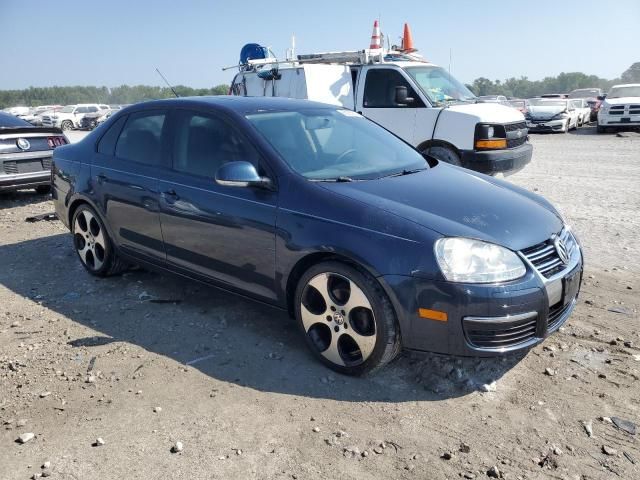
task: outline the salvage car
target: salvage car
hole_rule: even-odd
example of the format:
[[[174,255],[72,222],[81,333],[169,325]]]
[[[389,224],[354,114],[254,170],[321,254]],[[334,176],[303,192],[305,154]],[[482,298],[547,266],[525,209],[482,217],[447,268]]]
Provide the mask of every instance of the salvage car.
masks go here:
[[[578,111],[571,104],[571,100],[551,98],[534,98],[529,100],[529,106],[525,116],[527,123],[530,132],[561,132],[566,133],[570,130],[578,127],[580,117]]]
[[[598,133],[603,133],[609,130],[617,130],[623,128],[636,127],[640,127],[640,83],[636,84],[632,84],[616,85],[612,87],[606,97],[600,97],[603,101],[599,110],[597,120],[597,129]]]
[[[290,311],[312,353],[327,366],[345,374],[363,375],[391,361],[402,348],[462,355],[493,356],[531,348],[560,327],[570,315],[580,289],[583,265],[581,245],[556,209],[544,198],[507,182],[427,157],[387,130],[349,109],[303,100],[222,96],[183,98],[142,103],[121,110],[78,143],[54,150],[53,197],[57,215],[70,230],[79,261],[91,275],[102,277],[125,271],[129,263],[177,273]]]
[[[49,113],[42,116],[42,125],[47,126],[60,127],[63,131],[80,128],[82,119],[86,114],[109,110],[108,105],[98,104],[79,104],[77,105],[68,105],[61,109],[52,113]]]
[[[581,89],[576,89],[570,92],[568,98],[572,99],[576,98],[580,98],[585,99],[591,108],[590,121],[596,120],[598,111],[599,111],[601,103],[601,99],[603,95],[602,89],[598,88],[585,88]]]
[[[589,124],[592,110],[590,106],[586,99],[578,98],[576,99],[570,99],[569,104],[571,108],[575,109],[578,119],[578,127]]]
[[[50,192],[51,176],[51,161],[52,151],[58,146],[69,143],[63,133],[58,128],[43,128],[35,127],[29,123],[6,113],[0,111],[0,193],[22,189],[35,188],[38,193],[46,193]]]

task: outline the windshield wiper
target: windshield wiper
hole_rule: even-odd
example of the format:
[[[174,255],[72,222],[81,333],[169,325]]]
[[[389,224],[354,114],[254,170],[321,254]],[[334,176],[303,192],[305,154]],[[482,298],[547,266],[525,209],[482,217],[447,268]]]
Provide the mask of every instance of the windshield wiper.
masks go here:
[[[335,178],[317,179],[310,179],[310,181],[317,182],[336,182],[341,183],[351,182],[355,181],[351,178],[347,176],[340,176]]]
[[[419,172],[428,169],[425,167],[420,167],[422,168],[410,169],[403,169],[402,171],[393,173],[379,177],[380,178],[385,178],[401,176],[407,175]]]

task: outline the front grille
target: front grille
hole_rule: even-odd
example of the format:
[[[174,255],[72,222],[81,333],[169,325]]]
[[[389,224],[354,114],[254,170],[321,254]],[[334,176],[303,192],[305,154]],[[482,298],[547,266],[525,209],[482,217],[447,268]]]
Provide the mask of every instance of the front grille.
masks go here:
[[[3,164],[4,173],[7,174],[17,174],[18,172],[17,163],[14,161],[5,161]]]
[[[526,122],[521,122],[517,123],[507,124],[504,125],[506,132],[516,131],[517,130],[526,129]]]
[[[537,270],[541,274],[547,278],[549,278],[564,269],[566,265],[560,258],[554,243],[554,236],[546,241],[523,250],[522,253]],[[565,229],[559,234],[559,239],[563,242],[566,247],[569,258],[572,256],[573,252],[577,245],[573,236],[569,230]]]
[[[526,136],[524,136],[524,137],[512,139],[507,139],[507,148],[514,148],[522,145],[527,142],[526,141]]]
[[[470,344],[478,348],[488,348],[495,349],[511,347],[524,343],[536,338],[537,326],[537,318],[530,318],[528,319],[505,323],[477,322],[466,320],[464,321],[465,333]]]
[[[567,303],[566,305],[562,305],[562,301],[549,309],[548,321],[548,325],[547,329],[550,333],[557,326],[564,315],[572,306],[572,302]]]
[[[52,164],[52,158],[50,157],[48,158],[42,159],[42,168],[45,170],[51,170]]]
[[[610,114],[613,115],[623,115],[624,113],[624,111],[623,110],[615,111],[611,110],[613,111],[610,111]]]

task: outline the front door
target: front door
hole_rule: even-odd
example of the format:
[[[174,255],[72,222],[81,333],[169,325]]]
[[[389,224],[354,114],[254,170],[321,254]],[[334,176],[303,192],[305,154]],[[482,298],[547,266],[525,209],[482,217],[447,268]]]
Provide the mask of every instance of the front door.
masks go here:
[[[258,296],[275,300],[275,229],[277,205],[277,192],[249,187],[220,186],[215,181],[215,172],[224,163],[232,161],[250,161],[257,167],[261,175],[267,175],[258,153],[231,123],[213,114],[186,110],[177,110],[173,119],[175,133],[171,150],[172,168],[160,181],[161,209],[160,219],[169,267],[180,270],[185,270],[227,286],[251,292]]]
[[[152,110],[133,113],[120,119],[112,125],[99,142],[98,150],[91,167],[91,180],[100,209],[105,217],[114,239],[121,249],[155,263],[164,264],[165,256],[159,219],[159,187],[158,172],[164,168],[163,147],[165,139],[164,128],[166,115],[165,111]]]
[[[424,103],[409,83],[398,70],[386,67],[367,68],[364,83],[364,88],[360,89],[358,105],[362,106],[361,110],[362,114],[400,137],[409,143],[413,143],[416,126],[416,110],[420,107],[424,107]],[[396,103],[396,86],[407,86],[408,96],[414,99],[412,103],[404,105]]]

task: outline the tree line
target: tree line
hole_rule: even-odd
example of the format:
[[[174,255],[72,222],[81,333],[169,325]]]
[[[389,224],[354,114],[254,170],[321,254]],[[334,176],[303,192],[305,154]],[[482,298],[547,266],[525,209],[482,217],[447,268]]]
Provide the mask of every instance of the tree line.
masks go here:
[[[114,88],[90,86],[73,86],[31,87],[21,90],[0,90],[0,109],[16,106],[27,106],[50,105],[56,104],[63,105],[82,103],[129,104],[149,100],[175,97],[170,88],[142,85],[129,86],[123,85]],[[173,87],[179,96],[192,96],[221,95],[228,94],[229,85],[219,85],[209,88],[193,88],[182,85],[177,85]]]
[[[156,99],[170,98],[174,96],[170,88],[144,85],[129,86],[123,85],[114,88],[89,86],[74,86],[32,87],[22,90],[0,90],[0,109],[16,106],[32,106],[56,104],[63,105],[81,103],[127,104]],[[530,98],[546,93],[566,93],[578,88],[599,87],[606,92],[613,85],[619,83],[640,83],[640,62],[636,62],[623,73],[620,78],[609,80],[593,75],[589,75],[579,72],[561,73],[557,76],[534,81],[530,80],[526,77],[510,78],[503,81],[480,77],[467,86],[477,95],[502,95],[521,98]],[[228,92],[230,86],[222,84],[211,88],[193,88],[181,85],[174,86],[176,93],[180,96],[222,95]]]
[[[466,86],[477,95],[504,95],[508,97],[530,98],[547,93],[567,93],[575,89],[592,87],[603,89],[606,93],[612,85],[623,83],[640,83],[640,62],[635,62],[618,78],[609,80],[593,75],[589,75],[579,72],[562,73],[554,77],[546,77],[541,80],[531,81],[527,77],[509,78],[503,81],[490,79],[483,77],[478,78]]]

